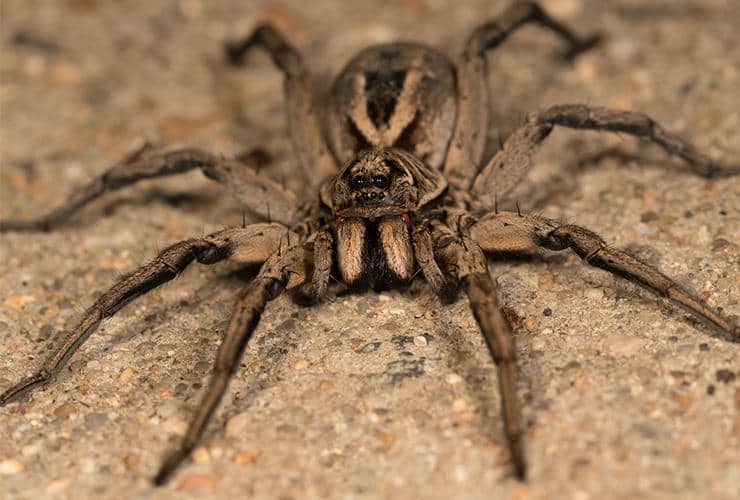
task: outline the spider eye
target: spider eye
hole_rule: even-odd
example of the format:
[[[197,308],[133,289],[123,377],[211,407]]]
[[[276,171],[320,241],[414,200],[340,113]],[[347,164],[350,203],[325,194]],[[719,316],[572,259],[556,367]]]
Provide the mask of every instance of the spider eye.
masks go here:
[[[350,184],[351,188],[354,190],[358,190],[364,187],[366,183],[364,177],[360,176],[356,176],[351,179]]]
[[[388,176],[382,175],[377,175],[373,177],[373,185],[378,188],[383,189],[387,188],[390,184],[390,180]]]

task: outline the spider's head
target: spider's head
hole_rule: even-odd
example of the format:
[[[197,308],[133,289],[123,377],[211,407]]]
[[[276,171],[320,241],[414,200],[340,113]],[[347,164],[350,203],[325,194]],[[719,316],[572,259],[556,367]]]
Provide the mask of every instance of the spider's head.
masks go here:
[[[394,159],[382,159],[374,158],[365,155],[359,157],[355,162],[351,163],[346,174],[352,198],[357,205],[366,206],[377,206],[386,205],[390,202],[391,186],[392,182],[397,180],[402,171]]]
[[[400,215],[412,211],[437,197],[447,187],[444,178],[437,170],[431,169],[413,155],[401,149],[389,148],[361,151],[356,157],[345,165],[336,178],[322,189],[322,198],[337,217],[360,217],[373,219],[388,215]]]

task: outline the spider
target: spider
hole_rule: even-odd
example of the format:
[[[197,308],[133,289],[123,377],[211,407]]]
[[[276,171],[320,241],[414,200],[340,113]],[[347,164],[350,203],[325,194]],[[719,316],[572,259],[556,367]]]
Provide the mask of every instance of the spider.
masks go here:
[[[131,153],[48,215],[32,220],[0,220],[0,231],[49,230],[56,228],[89,201],[142,179],[167,176],[198,169],[233,193],[249,211],[267,222],[228,228],[203,237],[180,241],[161,251],[157,257],[119,280],[84,313],[82,318],[34,374],[1,393],[0,406],[50,381],[105,318],[109,318],[129,302],[176,277],[193,262],[208,265],[227,260],[262,267],[240,295],[217,355],[210,381],[179,447],[164,460],[153,482],[163,485],[195,447],[219,403],[268,302],[286,290],[299,302],[318,303],[331,287],[384,289],[408,285],[419,272],[442,301],[452,301],[462,288],[497,367],[503,427],[516,477],[525,480],[527,467],[523,438],[524,430],[517,394],[516,350],[510,322],[503,312],[487,264],[487,254],[517,255],[570,249],[589,264],[630,280],[676,303],[735,340],[740,339],[740,326],[653,267],[608,244],[591,230],[536,215],[498,209],[497,199],[509,193],[532,166],[531,156],[555,126],[619,132],[654,142],[704,176],[735,175],[740,167],[719,164],[644,114],[582,105],[560,105],[529,115],[491,158],[483,158],[488,125],[487,54],[523,25],[535,22],[564,39],[571,57],[597,44],[598,36],[582,37],[546,13],[536,2],[520,2],[473,31],[455,64],[431,47],[413,43],[394,43],[367,48],[352,59],[333,83],[323,128],[313,98],[311,78],[299,52],[271,25],[263,25],[239,42],[226,44],[229,62],[239,65],[250,48],[262,47],[283,73],[289,130],[297,158],[315,196],[303,199],[257,172],[254,166],[264,160],[258,152],[229,160],[194,148],[162,152],[148,145]]]

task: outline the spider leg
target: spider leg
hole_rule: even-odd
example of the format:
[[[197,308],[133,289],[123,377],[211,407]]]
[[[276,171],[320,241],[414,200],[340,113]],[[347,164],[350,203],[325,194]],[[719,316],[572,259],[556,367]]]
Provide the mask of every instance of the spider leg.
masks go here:
[[[331,273],[333,258],[333,253],[332,249],[333,243],[333,236],[329,231],[323,230],[317,234],[314,243],[314,266],[311,283],[311,295],[316,301],[325,295]]]
[[[259,46],[268,52],[275,64],[284,74],[284,88],[289,130],[297,157],[307,178],[315,188],[325,179],[337,173],[337,167],[322,135],[314,103],[311,75],[304,65],[301,55],[273,25],[265,24],[256,28],[251,34],[240,41],[226,44],[226,51],[229,61],[236,65],[241,63],[246,52],[255,46]]]
[[[259,274],[248,286],[238,301],[223,340],[218,350],[210,382],[202,399],[178,448],[165,459],[153,480],[156,485],[163,485],[175,470],[189,455],[200,438],[210,418],[224,395],[230,377],[238,367],[241,356],[259,321],[268,301],[274,298],[287,287],[296,286],[291,284],[291,274],[299,271],[303,258],[303,250],[297,245],[275,253],[263,266]]]
[[[527,121],[509,136],[501,149],[490,160],[473,182],[471,192],[480,204],[480,208],[487,210],[493,209],[492,192],[502,197],[517,185],[522,177],[532,166],[531,156],[556,125],[577,129],[586,129],[625,133],[654,142],[670,154],[681,157],[697,174],[708,177],[715,176],[728,176],[740,173],[740,165],[723,165],[700,152],[688,141],[673,133],[667,131],[651,118],[641,113],[580,105],[559,105],[550,108],[540,113],[532,114]]]
[[[736,341],[740,341],[740,327],[723,314],[713,309],[702,300],[653,267],[616,248],[611,247],[597,234],[580,226],[565,224],[544,217],[506,212],[495,214],[488,214],[470,228],[470,236],[487,252],[531,252],[540,249],[558,250],[571,249],[589,265],[601,268],[611,273],[628,279],[683,307],[704,321],[731,335]]]
[[[110,317],[131,301],[176,277],[194,260],[203,264],[212,264],[228,258],[244,263],[253,263],[264,262],[277,248],[280,236],[284,235],[287,229],[277,224],[256,224],[243,228],[235,228],[223,230],[200,239],[191,239],[178,242],[165,249],[153,260],[123,278],[100,297],[84,314],[77,326],[67,333],[63,341],[44,362],[37,372],[0,394],[0,406],[3,406],[13,399],[35,388],[48,382],[60,371],[67,361],[97,328],[103,320]]]
[[[474,240],[464,236],[460,238],[444,238],[437,241],[438,254],[445,268],[456,273],[455,277],[460,279],[469,299],[470,307],[477,321],[496,366],[502,407],[503,426],[517,477],[523,480],[526,476],[526,463],[523,439],[524,431],[520,407],[516,397],[516,382],[517,378],[516,351],[512,328],[502,309],[497,296],[498,290],[489,274],[486,259],[482,249]]]
[[[516,2],[511,5],[499,16],[475,29],[469,39],[457,64],[458,113],[456,125],[445,163],[444,174],[452,186],[466,191],[479,168],[485,147],[489,116],[486,52],[495,48],[519,28],[533,21],[557,34],[569,45],[569,55],[574,55],[593,46],[598,40],[597,35],[581,39],[568,27],[553,18],[536,2]]]
[[[427,282],[439,297],[446,300],[452,293],[452,288],[451,284],[444,275],[441,270],[435,259],[433,241],[431,232],[426,225],[420,225],[415,227],[412,233],[413,248],[416,260]]]
[[[145,179],[175,175],[199,168],[208,177],[222,184],[251,211],[265,219],[269,218],[289,225],[295,222],[295,196],[275,182],[256,173],[248,164],[260,161],[258,152],[244,157],[244,163],[234,160],[227,160],[203,151],[192,149],[183,149],[164,152],[155,152],[151,146],[145,145],[124,158],[87,185],[71,194],[66,202],[46,215],[35,219],[25,220],[0,220],[0,232],[11,231],[48,231],[58,227],[84,206],[106,193],[118,190]]]

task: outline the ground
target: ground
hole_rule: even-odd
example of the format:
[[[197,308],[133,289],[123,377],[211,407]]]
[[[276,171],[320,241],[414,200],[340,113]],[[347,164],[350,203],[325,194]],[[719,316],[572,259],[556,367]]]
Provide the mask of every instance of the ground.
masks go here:
[[[102,326],[76,354],[54,384],[0,410],[0,480],[5,498],[219,498],[246,494],[256,498],[733,498],[740,488],[740,386],[737,376],[740,345],[694,321],[688,314],[584,264],[570,254],[490,264],[509,314],[515,318],[530,474],[526,484],[513,479],[499,419],[496,373],[465,300],[442,306],[420,283],[405,291],[339,296],[315,308],[301,308],[283,297],[270,304],[228,392],[193,457],[162,490],[148,482],[165,453],[173,448],[195,407],[244,276],[229,266],[191,268],[178,280],[136,301]],[[175,0],[110,2],[95,0],[35,1],[7,0],[0,4],[0,217],[41,214],[146,139],[170,147],[190,145],[229,155],[261,145],[275,157],[266,173],[294,188],[300,187],[285,131],[280,77],[263,54],[254,54],[240,71],[224,66],[220,42],[247,33],[259,20],[273,21],[303,50],[322,90],[350,56],[365,45],[403,38],[429,42],[454,57],[472,27],[500,11],[506,2],[470,1],[465,8],[434,0],[379,1],[356,3]],[[494,144],[528,112],[556,103],[581,102],[642,110],[717,157],[735,161],[740,150],[740,11],[728,1],[552,0],[543,5],[585,34],[595,29],[607,34],[603,44],[570,65],[560,60],[557,39],[529,26],[490,56]],[[522,208],[579,223],[604,235],[611,245],[628,247],[736,318],[740,313],[740,180],[702,180],[656,149],[626,137],[558,131],[537,158],[539,165],[516,195]],[[0,390],[37,367],[54,341],[119,274],[144,262],[170,242],[242,222],[241,208],[197,172],[177,178],[139,184],[93,204],[58,231],[46,234],[3,233],[0,244]],[[593,156],[614,146],[641,157],[627,162]]]

